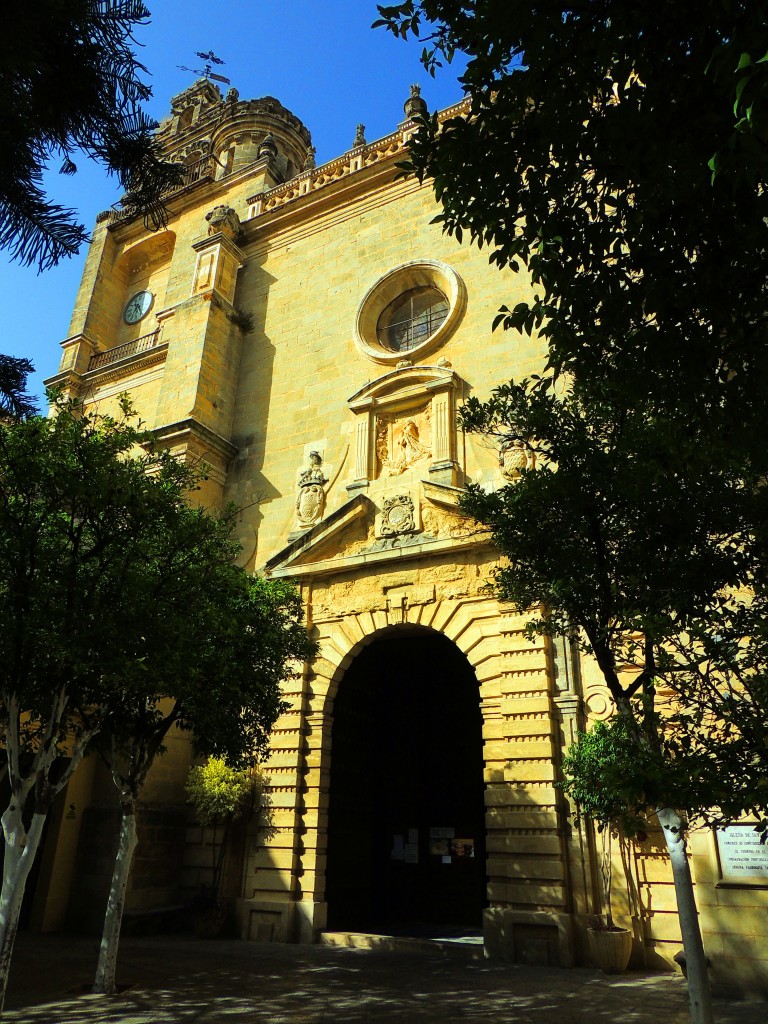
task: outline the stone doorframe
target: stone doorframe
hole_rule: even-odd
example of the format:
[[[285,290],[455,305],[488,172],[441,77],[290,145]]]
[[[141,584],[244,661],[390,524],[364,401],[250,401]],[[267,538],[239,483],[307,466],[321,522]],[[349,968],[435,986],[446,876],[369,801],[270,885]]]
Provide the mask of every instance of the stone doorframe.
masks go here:
[[[345,670],[363,647],[390,632],[399,632],[408,625],[425,627],[443,634],[464,653],[478,678],[482,714],[489,910],[484,913],[484,936],[489,955],[499,958],[571,965],[574,959],[572,933],[573,903],[562,798],[553,786],[562,739],[553,685],[553,660],[546,640],[529,641],[523,632],[528,617],[488,596],[435,600],[433,593],[416,604],[390,592],[385,607],[312,622],[320,650],[305,681],[302,715],[303,748],[299,765],[295,867],[291,933],[297,941],[314,942],[326,926],[325,877],[333,701]]]

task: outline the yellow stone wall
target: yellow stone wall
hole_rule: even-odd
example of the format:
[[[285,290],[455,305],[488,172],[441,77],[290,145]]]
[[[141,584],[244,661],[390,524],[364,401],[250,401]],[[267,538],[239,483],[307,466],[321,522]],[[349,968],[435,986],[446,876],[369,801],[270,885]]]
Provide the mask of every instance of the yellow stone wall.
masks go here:
[[[534,339],[490,328],[496,310],[532,296],[527,279],[490,267],[486,252],[451,239],[430,222],[436,213],[431,187],[393,178],[405,137],[401,132],[261,194],[274,180],[263,160],[218,182],[202,180],[170,200],[166,239],[154,247],[140,224],[102,221],[95,232],[57,382],[111,413],[121,392],[128,391],[141,416],[179,456],[208,464],[210,475],[194,499],[213,507],[230,500],[242,508],[238,528],[245,567],[297,579],[320,654],[284,691],[291,708],[277,723],[267,764],[272,840],[265,842],[258,821],[250,824],[237,911],[244,937],[314,940],[326,924],[325,876],[333,701],[346,669],[360,650],[384,631],[419,626],[445,634],[465,654],[477,677],[483,716],[488,872],[485,939],[492,956],[530,960],[530,934],[545,935],[549,959],[565,966],[585,960],[586,925],[601,908],[593,836],[555,785],[562,753],[587,719],[606,712],[606,691],[593,665],[578,665],[564,645],[525,639],[526,616],[490,597],[483,589],[496,560],[487,538],[457,513],[454,489],[469,480],[493,488],[503,483],[495,447],[457,430],[451,441],[455,466],[430,476],[428,459],[390,477],[372,455],[368,484],[357,480],[359,426],[366,414],[348,400],[370,388],[372,416],[384,401],[398,412],[424,409],[435,385],[458,407],[469,395],[486,398],[495,384],[542,368],[542,346]],[[458,274],[466,291],[466,310],[438,349],[406,355],[412,367],[375,363],[354,342],[355,319],[362,298],[384,274],[413,260],[440,260]],[[653,835],[646,844],[616,853],[616,912],[635,935],[635,963],[668,961],[681,946],[668,865]],[[766,891],[721,891],[713,880],[713,855],[706,842],[697,840],[694,859],[708,949],[724,982],[737,977],[733,953],[764,929]],[[321,452],[327,483],[322,521],[297,539],[297,475],[313,449]],[[414,500],[417,531],[382,545],[379,523],[384,500],[403,491]],[[177,800],[189,757],[180,747],[163,759],[147,785],[152,800]],[[158,348],[89,371],[89,358],[160,326]],[[130,330],[121,322],[124,303],[140,287],[156,293],[152,314]],[[204,215],[217,205],[231,206],[243,228],[235,239],[209,233]],[[768,984],[768,960],[756,958],[748,982]],[[202,865],[203,833],[186,863],[189,877]],[[250,333],[232,323],[238,312],[252,316]],[[209,257],[218,275],[207,281],[200,269]],[[391,393],[380,381],[394,373]],[[418,370],[431,366],[432,384]]]

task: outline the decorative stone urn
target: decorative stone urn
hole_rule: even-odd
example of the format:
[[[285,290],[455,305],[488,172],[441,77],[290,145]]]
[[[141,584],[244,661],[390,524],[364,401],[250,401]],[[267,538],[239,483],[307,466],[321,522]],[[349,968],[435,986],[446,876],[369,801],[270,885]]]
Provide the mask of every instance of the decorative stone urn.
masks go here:
[[[208,235],[210,236],[218,233],[222,233],[233,241],[236,241],[240,231],[240,221],[236,212],[230,207],[226,205],[218,205],[205,215],[205,219],[208,223]]]
[[[610,929],[602,928],[588,928],[588,938],[590,953],[596,964],[603,972],[611,974],[624,972],[627,968],[631,954],[633,945],[632,934],[628,929],[614,928]]]

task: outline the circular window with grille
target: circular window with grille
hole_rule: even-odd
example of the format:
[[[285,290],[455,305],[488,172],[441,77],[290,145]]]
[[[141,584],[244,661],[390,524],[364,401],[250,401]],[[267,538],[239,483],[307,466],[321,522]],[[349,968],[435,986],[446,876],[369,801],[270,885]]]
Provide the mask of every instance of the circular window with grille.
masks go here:
[[[380,315],[377,326],[377,339],[382,348],[388,351],[402,353],[411,351],[430,338],[444,322],[448,314],[449,307],[447,298],[436,288],[428,286],[412,288],[391,302]]]
[[[401,265],[379,279],[367,292],[357,311],[355,338],[357,346],[366,356],[380,363],[396,362],[406,356],[425,354],[444,342],[462,314],[465,303],[465,291],[462,281],[452,268],[437,261],[423,260]]]

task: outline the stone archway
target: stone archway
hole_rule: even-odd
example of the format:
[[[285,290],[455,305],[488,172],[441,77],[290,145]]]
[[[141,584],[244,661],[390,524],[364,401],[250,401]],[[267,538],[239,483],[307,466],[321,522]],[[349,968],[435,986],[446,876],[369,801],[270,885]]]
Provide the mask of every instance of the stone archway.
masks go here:
[[[424,627],[401,625],[379,634],[359,652],[343,674],[334,702],[331,742],[326,882],[329,930],[420,934],[439,934],[480,929],[486,897],[482,723],[479,688],[474,671],[460,649],[442,634]]]
[[[266,766],[272,825],[278,830],[273,841],[257,850],[245,868],[245,895],[239,911],[250,920],[243,934],[256,934],[262,926],[278,937],[313,943],[329,927],[326,893],[334,704],[348,670],[366,647],[401,630],[424,628],[447,639],[465,656],[477,680],[482,720],[487,888],[483,932],[489,956],[523,960],[533,955],[527,946],[545,949],[549,963],[573,963],[572,912],[590,912],[591,896],[581,883],[581,850],[577,833],[563,830],[565,809],[554,783],[563,730],[577,713],[577,696],[554,686],[553,657],[545,639],[529,640],[525,628],[528,617],[484,594],[437,598],[433,586],[387,586],[381,605],[354,611],[346,591],[331,603],[313,605],[310,621],[319,649],[315,659],[285,692],[293,706],[274,729],[271,756]]]

